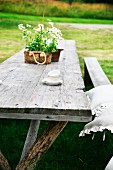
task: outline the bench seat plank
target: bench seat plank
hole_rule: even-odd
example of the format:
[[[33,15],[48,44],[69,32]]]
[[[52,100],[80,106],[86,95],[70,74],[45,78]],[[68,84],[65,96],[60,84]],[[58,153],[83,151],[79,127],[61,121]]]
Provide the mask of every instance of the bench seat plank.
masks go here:
[[[109,80],[103,71],[96,58],[94,57],[86,57],[84,58],[85,66],[85,72],[88,72],[91,80],[93,84],[94,87],[98,86],[103,85],[111,84]]]

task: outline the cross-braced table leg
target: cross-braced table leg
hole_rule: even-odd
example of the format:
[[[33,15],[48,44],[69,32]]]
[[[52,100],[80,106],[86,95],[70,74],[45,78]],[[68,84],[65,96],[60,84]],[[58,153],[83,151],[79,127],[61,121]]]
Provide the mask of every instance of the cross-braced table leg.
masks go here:
[[[39,137],[36,141],[33,146],[28,153],[17,166],[16,169],[17,170],[22,170],[31,169],[33,170],[35,168],[36,164],[41,158],[45,152],[49,149],[52,144],[67,124],[69,122],[64,122],[64,121],[62,122],[49,122],[48,126],[44,131],[41,136],[42,137]]]

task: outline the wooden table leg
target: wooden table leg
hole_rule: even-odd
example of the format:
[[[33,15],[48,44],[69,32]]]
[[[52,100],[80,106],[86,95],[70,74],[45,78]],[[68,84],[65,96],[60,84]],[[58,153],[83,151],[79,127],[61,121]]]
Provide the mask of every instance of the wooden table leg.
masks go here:
[[[0,150],[0,170],[11,170],[11,167],[10,167],[8,162],[6,158],[4,156]]]
[[[35,143],[27,155],[23,158],[21,162],[17,165],[16,170],[20,170],[31,169],[33,170],[35,168],[36,164],[41,158],[43,155],[50,147],[57,137],[67,124],[69,122],[49,122],[49,125],[48,126],[44,131],[41,137],[39,137],[39,138]],[[30,168],[31,167],[33,168]]]
[[[25,157],[33,145],[36,140],[39,127],[40,123],[40,121],[38,120],[31,120],[31,121],[27,135],[23,150],[21,156],[20,161]]]

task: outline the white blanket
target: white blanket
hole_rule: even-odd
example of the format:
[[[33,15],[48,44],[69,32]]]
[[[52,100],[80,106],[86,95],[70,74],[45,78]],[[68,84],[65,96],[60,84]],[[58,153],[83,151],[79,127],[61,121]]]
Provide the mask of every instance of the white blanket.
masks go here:
[[[107,85],[109,86],[100,86],[97,88],[95,88],[85,93],[88,95],[88,96],[90,100],[92,112],[93,113],[91,114],[96,116],[94,120],[85,125],[84,129],[81,131],[79,136],[85,136],[85,134],[91,134],[91,132],[98,132],[98,131],[102,132],[107,129],[108,130],[112,133],[113,133],[113,95],[112,97],[113,91],[113,86],[111,85]],[[105,139],[105,134],[104,132],[103,139],[104,141]],[[104,96],[105,94],[106,92],[106,96]]]
[[[89,123],[85,125],[84,129],[82,130],[79,136],[85,136],[85,134],[91,134],[91,132],[96,132],[100,131],[101,132],[106,129],[112,132],[110,133],[113,133],[113,104],[108,104],[109,105],[102,109],[100,113],[101,114],[97,117],[95,117],[95,119]]]

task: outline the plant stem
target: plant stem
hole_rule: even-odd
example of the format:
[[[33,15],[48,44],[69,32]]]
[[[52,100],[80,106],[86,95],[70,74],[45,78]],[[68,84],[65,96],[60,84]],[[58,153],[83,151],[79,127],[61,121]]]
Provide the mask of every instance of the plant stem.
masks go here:
[[[42,20],[42,24],[44,24],[44,18],[46,10],[46,5],[47,7],[48,0],[44,1],[46,0],[43,0],[44,7],[43,12]]]

